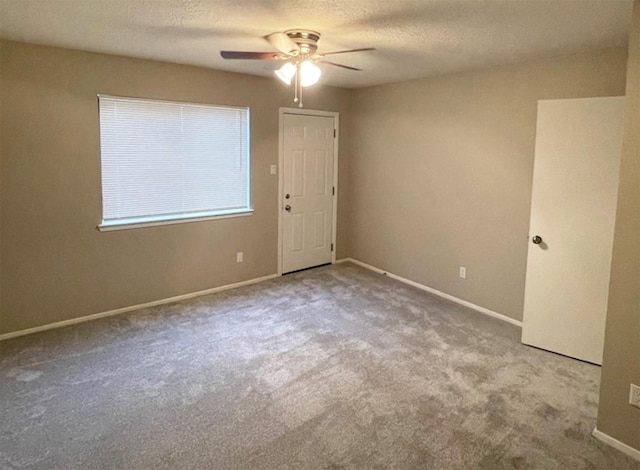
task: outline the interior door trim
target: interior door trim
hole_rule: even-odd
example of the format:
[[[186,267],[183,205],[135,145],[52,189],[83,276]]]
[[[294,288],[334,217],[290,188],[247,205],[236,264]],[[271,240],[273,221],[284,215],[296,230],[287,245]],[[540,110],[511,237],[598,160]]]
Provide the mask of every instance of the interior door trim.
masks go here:
[[[332,237],[331,241],[333,248],[331,255],[331,263],[335,264],[336,260],[337,244],[337,215],[338,189],[338,168],[339,116],[339,112],[293,108],[281,107],[279,110],[279,140],[278,163],[278,245],[277,274],[281,276],[283,271],[283,213],[282,215],[284,205],[283,192],[284,177],[283,173],[284,163],[284,117],[288,114],[329,117],[333,117],[335,136],[334,140],[333,185],[335,189],[335,194],[333,198]]]

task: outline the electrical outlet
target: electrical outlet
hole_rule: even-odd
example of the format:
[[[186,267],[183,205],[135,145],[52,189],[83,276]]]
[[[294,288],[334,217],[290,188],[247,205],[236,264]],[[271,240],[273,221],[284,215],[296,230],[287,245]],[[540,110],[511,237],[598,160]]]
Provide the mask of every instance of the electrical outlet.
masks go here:
[[[466,267],[462,267],[462,265],[459,269],[459,277],[463,279],[466,279]]]
[[[270,168],[270,174],[272,175],[276,175],[277,173],[277,166],[275,165],[271,165]]]
[[[243,252],[237,252],[236,257],[237,263],[242,263],[243,261]]]
[[[640,408],[640,386],[634,385],[635,384],[630,384],[629,404],[636,407]]]

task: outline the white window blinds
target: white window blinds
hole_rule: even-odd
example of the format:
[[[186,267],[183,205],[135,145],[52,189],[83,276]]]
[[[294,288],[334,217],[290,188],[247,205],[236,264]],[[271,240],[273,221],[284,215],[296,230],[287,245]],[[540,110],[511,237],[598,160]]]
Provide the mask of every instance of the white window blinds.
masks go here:
[[[250,211],[249,190],[249,109],[115,97],[100,95],[99,100],[100,134],[102,174],[103,216],[101,227],[150,223],[161,221],[227,215]]]

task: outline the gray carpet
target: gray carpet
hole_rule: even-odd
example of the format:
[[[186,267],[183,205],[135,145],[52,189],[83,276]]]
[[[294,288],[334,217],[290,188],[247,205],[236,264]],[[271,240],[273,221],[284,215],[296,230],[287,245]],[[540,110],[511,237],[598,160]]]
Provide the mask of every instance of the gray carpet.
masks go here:
[[[255,285],[191,300],[6,341],[0,343],[0,468],[41,469],[333,469],[344,468],[441,469],[566,468],[639,469],[640,465],[590,436],[595,423],[600,368],[519,344],[517,328],[348,263],[303,272]]]

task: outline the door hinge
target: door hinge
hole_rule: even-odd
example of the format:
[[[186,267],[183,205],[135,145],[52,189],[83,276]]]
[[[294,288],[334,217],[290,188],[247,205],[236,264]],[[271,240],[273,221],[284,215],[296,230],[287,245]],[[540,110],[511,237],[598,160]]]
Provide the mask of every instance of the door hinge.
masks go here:
[[[333,137],[336,138],[336,134],[337,134],[335,127],[333,130]]]
[[[335,251],[334,250],[334,245],[335,244],[331,243],[331,252]]]
[[[335,186],[333,186],[332,189],[332,195],[335,196]]]

